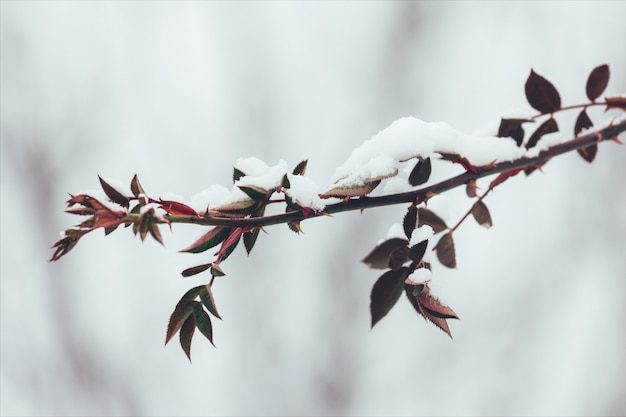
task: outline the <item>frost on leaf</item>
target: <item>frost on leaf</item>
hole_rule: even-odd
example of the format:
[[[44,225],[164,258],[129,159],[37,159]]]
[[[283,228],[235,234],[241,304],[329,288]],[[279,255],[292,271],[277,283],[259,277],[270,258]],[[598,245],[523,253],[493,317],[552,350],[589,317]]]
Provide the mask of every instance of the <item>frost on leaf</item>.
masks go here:
[[[441,237],[434,249],[436,251],[437,257],[441,264],[447,267],[452,269],[456,268],[456,263],[454,243],[451,233],[447,233]]]
[[[334,187],[324,193],[325,194],[320,195],[321,198],[329,198],[333,197],[340,198],[359,197],[364,196],[370,193],[380,184],[381,180],[380,179],[369,182],[366,182],[362,184],[346,185],[342,185]]]
[[[388,313],[398,300],[402,292],[404,281],[408,274],[408,268],[404,267],[397,270],[388,271],[377,280],[372,289],[370,300],[371,324],[371,328]]]
[[[390,257],[395,250],[403,247],[407,247],[408,240],[399,238],[393,238],[385,241],[374,248],[362,261],[364,263],[369,267],[373,269],[385,269],[389,267],[390,263]]]
[[[561,99],[557,90],[551,82],[531,70],[531,72],[526,82],[525,87],[526,98],[531,106],[542,113],[552,113],[560,109],[561,105]]]
[[[409,300],[417,312],[427,320],[434,324],[446,333],[452,338],[450,330],[446,320],[449,319],[458,319],[456,313],[449,307],[444,305],[436,298],[430,294],[430,289],[427,282],[416,283],[407,278],[404,283],[405,292]]]
[[[593,69],[588,78],[586,85],[586,94],[590,101],[594,101],[603,93],[607,86],[610,76],[610,71],[608,65],[604,64],[597,67]]]

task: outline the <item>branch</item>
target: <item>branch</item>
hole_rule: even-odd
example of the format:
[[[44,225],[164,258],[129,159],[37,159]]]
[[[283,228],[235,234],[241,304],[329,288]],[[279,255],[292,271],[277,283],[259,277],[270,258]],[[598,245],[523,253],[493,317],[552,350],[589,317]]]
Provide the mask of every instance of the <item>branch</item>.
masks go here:
[[[428,195],[441,193],[465,184],[469,181],[504,172],[517,170],[530,167],[540,166],[553,157],[593,145],[599,142],[614,138],[619,134],[626,131],[626,119],[616,124],[575,138],[563,143],[555,145],[544,150],[534,157],[524,157],[510,161],[504,161],[488,167],[478,167],[476,172],[468,171],[451,178],[418,190],[402,193],[373,197],[362,197],[326,206],[323,212],[315,212],[311,210],[301,210],[282,214],[260,217],[236,219],[232,218],[179,215],[169,215],[165,218],[171,223],[185,223],[206,226],[241,227],[249,227],[253,228],[299,221],[311,218],[343,212],[407,203],[412,203],[424,201]],[[129,223],[136,221],[139,215],[131,213],[126,215],[123,220]]]

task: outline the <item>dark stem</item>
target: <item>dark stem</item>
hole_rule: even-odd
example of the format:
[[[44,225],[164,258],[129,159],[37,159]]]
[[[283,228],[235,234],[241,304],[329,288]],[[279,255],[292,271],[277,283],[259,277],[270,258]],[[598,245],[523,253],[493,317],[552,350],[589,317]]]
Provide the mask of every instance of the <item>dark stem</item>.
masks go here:
[[[172,215],[167,217],[171,223],[185,223],[209,226],[243,227],[247,226],[258,227],[299,221],[315,217],[349,211],[360,210],[425,200],[427,195],[434,194],[439,194],[465,184],[469,181],[504,172],[529,167],[540,166],[548,160],[556,156],[587,147],[602,141],[615,137],[626,130],[626,119],[616,124],[591,133],[585,134],[563,143],[555,145],[540,152],[536,157],[524,157],[514,160],[501,162],[489,167],[479,167],[476,173],[468,171],[456,176],[424,188],[417,190],[403,193],[372,197],[361,197],[326,206],[323,212],[314,212],[310,209],[308,218],[302,210],[270,216],[238,219],[217,217],[184,216]],[[129,214],[123,218],[128,222],[135,221],[136,214]]]

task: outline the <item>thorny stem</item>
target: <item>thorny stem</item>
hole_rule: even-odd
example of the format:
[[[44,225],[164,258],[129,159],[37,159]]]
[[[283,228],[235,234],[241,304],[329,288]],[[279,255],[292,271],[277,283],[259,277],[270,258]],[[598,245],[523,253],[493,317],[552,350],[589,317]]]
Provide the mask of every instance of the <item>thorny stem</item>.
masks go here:
[[[315,217],[343,212],[407,203],[412,203],[425,200],[428,195],[439,194],[465,184],[469,181],[504,172],[528,167],[539,166],[551,158],[613,138],[626,130],[626,119],[618,123],[604,128],[598,131],[579,136],[566,142],[549,147],[533,157],[524,157],[510,161],[504,161],[488,167],[478,167],[477,172],[467,171],[456,176],[424,188],[408,192],[374,197],[362,197],[348,200],[326,206],[322,212],[315,212],[309,209],[269,216],[250,218],[236,218],[178,215],[167,215],[166,220],[171,223],[184,223],[211,226],[242,227],[249,226],[253,228],[299,221]],[[135,222],[139,214],[129,213],[124,216],[123,220],[128,223]]]

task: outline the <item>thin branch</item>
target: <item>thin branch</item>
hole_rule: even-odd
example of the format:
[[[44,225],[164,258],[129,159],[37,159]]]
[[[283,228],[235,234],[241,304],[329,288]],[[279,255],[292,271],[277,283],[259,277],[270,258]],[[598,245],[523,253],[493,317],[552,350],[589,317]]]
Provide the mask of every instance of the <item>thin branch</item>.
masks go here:
[[[479,167],[475,173],[468,171],[456,176],[424,188],[408,192],[374,197],[361,197],[333,204],[326,206],[323,212],[315,212],[309,209],[262,217],[235,219],[231,218],[171,215],[165,216],[170,223],[184,223],[201,225],[206,226],[249,227],[257,227],[301,221],[306,219],[343,212],[407,203],[413,203],[425,200],[428,195],[441,193],[465,184],[469,181],[504,172],[529,167],[540,166],[553,157],[595,144],[602,141],[615,137],[626,130],[626,119],[616,124],[575,138],[566,142],[552,146],[542,151],[536,157],[524,157],[510,161],[504,161],[488,167]],[[125,215],[123,221],[130,223],[134,222],[138,215],[133,213]]]

